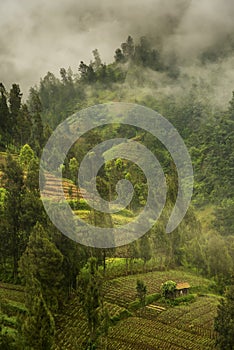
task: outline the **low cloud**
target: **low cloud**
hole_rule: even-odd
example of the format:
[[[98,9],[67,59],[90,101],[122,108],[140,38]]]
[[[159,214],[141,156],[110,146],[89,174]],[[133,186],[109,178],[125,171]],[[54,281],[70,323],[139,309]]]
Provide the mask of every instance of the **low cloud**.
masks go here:
[[[29,87],[38,83],[40,78],[50,71],[57,73],[61,67],[70,67],[76,72],[81,59],[88,63],[92,57],[91,50],[98,48],[102,58],[107,63],[112,61],[115,50],[126,38],[130,33],[136,40],[141,36],[149,34],[156,46],[159,42],[163,52],[175,52],[180,61],[190,65],[205,49],[219,46],[228,41],[229,36],[234,33],[234,4],[232,0],[169,0],[120,0],[115,2],[107,0],[88,0],[84,1],[70,0],[66,1],[62,0],[52,1],[40,0],[28,1],[9,0],[1,3],[0,28],[0,79],[8,87],[15,82],[19,83],[26,95]]]

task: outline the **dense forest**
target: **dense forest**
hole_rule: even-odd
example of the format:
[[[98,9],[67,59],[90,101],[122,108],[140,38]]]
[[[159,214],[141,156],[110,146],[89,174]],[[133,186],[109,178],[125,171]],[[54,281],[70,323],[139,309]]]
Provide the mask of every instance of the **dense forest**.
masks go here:
[[[150,300],[144,280],[148,273],[171,271],[185,271],[210,281],[204,294],[215,294],[220,301],[213,327],[215,334],[210,347],[197,347],[196,349],[213,349],[216,341],[217,349],[232,349],[234,342],[233,324],[234,217],[234,93],[230,92],[230,100],[219,102],[215,97],[211,82],[187,74],[180,62],[171,53],[166,59],[161,53],[160,43],[156,46],[147,35],[135,41],[130,34],[115,52],[113,62],[108,64],[104,63],[97,49],[93,50],[93,58],[88,64],[81,60],[76,71],[62,67],[57,77],[49,71],[29,92],[25,99],[18,83],[14,83],[8,92],[3,81],[0,85],[0,241],[0,290],[6,291],[6,295],[0,293],[0,349],[60,349],[57,334],[61,332],[59,321],[71,303],[78,303],[88,330],[82,342],[71,349],[112,349],[108,335],[111,327],[119,327],[118,320],[114,319],[108,306],[108,289],[105,284],[117,277],[140,275],[135,287],[137,302],[129,309],[120,311],[121,317],[130,323],[130,312],[136,311],[143,318],[145,306],[158,299]],[[100,227],[117,227],[131,221],[144,207],[147,197],[147,180],[141,169],[129,161],[119,158],[107,162],[99,171],[97,186],[102,197],[109,200],[116,199],[116,183],[123,178],[130,180],[134,189],[133,199],[125,209],[116,214],[105,214],[92,209],[82,197],[82,189],[77,187],[77,174],[79,166],[85,154],[104,139],[125,137],[145,145],[158,159],[166,176],[167,186],[167,198],[165,207],[158,221],[144,236],[128,245],[109,249],[100,249],[83,246],[71,240],[58,231],[48,218],[40,198],[39,179],[39,167],[42,151],[53,130],[70,115],[87,107],[111,101],[120,102],[130,102],[148,107],[164,116],[174,125],[184,140],[192,160],[194,171],[194,190],[192,202],[181,224],[170,234],[166,233],[166,225],[176,200],[178,185],[175,163],[166,148],[147,131],[134,127],[125,128],[119,124],[108,125],[90,131],[71,147],[62,166],[64,191],[68,202],[74,212],[88,222]],[[230,43],[227,53],[206,49],[200,55],[198,64],[201,70],[222,60],[222,55],[233,55],[234,46]],[[18,301],[8,301],[7,288],[23,294]],[[176,304],[176,299],[162,293],[161,305]],[[51,187],[56,186],[56,179],[51,179]]]

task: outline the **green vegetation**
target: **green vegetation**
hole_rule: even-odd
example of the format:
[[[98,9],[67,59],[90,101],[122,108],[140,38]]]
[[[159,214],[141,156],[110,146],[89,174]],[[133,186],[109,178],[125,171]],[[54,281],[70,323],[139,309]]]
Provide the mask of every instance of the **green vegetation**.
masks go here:
[[[214,349],[216,345],[221,349],[233,349],[233,293],[234,243],[234,194],[233,190],[234,94],[230,101],[223,101],[222,108],[206,93],[207,85],[200,82],[182,85],[180,94],[172,94],[173,88],[180,86],[182,77],[175,59],[172,64],[164,61],[163,54],[148,37],[141,37],[137,42],[130,35],[114,53],[114,63],[104,64],[97,49],[93,51],[94,60],[87,64],[81,60],[77,72],[60,68],[60,79],[49,71],[29,93],[28,100],[24,103],[19,84],[13,84],[9,91],[0,83],[0,283],[0,349],[20,350],[101,349],[172,349]],[[116,185],[121,178],[131,181],[134,191],[133,199],[126,208],[112,215],[99,212],[93,209],[84,198],[84,189],[78,187],[77,172],[85,154],[105,139],[126,137],[147,147],[158,159],[164,171],[167,185],[167,200],[161,216],[149,232],[131,244],[113,249],[98,249],[82,246],[65,237],[52,225],[43,208],[39,188],[39,163],[43,147],[56,126],[74,112],[95,104],[109,101],[124,101],[137,103],[158,111],[176,127],[184,139],[190,153],[194,167],[195,183],[192,204],[180,225],[168,236],[165,228],[177,197],[178,181],[174,162],[165,147],[148,132],[132,126],[126,127],[115,123],[91,130],[81,137],[70,149],[64,162],[60,167],[63,173],[63,187],[66,199],[75,214],[96,227],[118,227],[131,222],[144,209],[148,191],[147,179],[140,168],[128,160],[119,158],[108,161],[98,170],[97,189],[104,200],[115,200],[117,195]],[[46,196],[49,201],[60,180],[51,174],[47,179],[47,189]],[[189,295],[176,296],[176,283],[188,282],[191,286]],[[162,86],[168,86],[168,90],[157,89],[162,78]],[[95,161],[95,152],[90,157],[90,167]],[[201,61],[201,65],[206,65],[207,52]],[[154,82],[157,75],[159,82]]]
[[[215,319],[215,329],[218,334],[217,340],[216,341],[216,345],[217,343],[219,349],[223,350],[225,349],[229,350],[233,349],[234,339],[234,331],[233,327],[234,319],[234,294],[233,296],[234,289],[233,284],[228,290],[226,294],[226,299],[221,299],[220,303],[218,307],[217,315]]]
[[[102,283],[101,275],[98,270],[97,260],[94,258],[90,258],[86,266],[81,271],[78,277],[78,290],[81,303],[84,312],[86,316],[88,325],[89,333],[89,337],[87,347],[87,349],[92,349],[97,346],[98,336],[98,332],[100,331],[101,323],[101,318],[100,311],[102,303],[101,296],[101,281]]]
[[[161,287],[161,292],[163,297],[167,298],[171,298],[175,296],[174,295],[176,288],[176,282],[175,282],[171,280],[164,282]]]
[[[215,338],[213,328],[214,318],[216,314],[216,309],[219,302],[219,297],[208,294],[201,296],[191,294],[183,299],[178,297],[178,306],[167,304],[161,297],[161,293],[150,294],[146,294],[144,313],[142,310],[142,305],[137,297],[136,284],[140,277],[148,290],[156,289],[160,291],[160,281],[165,278],[174,278],[179,281],[184,280],[190,281],[192,287],[196,287],[200,291],[208,290],[210,281],[185,271],[172,270],[167,272],[160,272],[146,273],[134,276],[128,276],[106,281],[104,288],[104,305],[108,310],[110,317],[110,327],[108,337],[108,348],[114,349],[121,349],[127,346],[131,349],[147,349],[158,346],[175,349],[183,349],[184,345],[183,341],[193,349],[200,348],[205,349],[214,348]],[[78,349],[83,349],[86,343],[87,339],[88,326],[86,317],[78,298],[74,298],[63,310],[62,314],[58,317],[57,322],[59,328],[56,338],[56,345],[55,349],[74,347]]]

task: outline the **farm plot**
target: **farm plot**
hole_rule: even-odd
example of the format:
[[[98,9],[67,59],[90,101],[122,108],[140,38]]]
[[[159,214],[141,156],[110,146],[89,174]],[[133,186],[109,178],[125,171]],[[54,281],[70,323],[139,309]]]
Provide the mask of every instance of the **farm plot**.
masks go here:
[[[165,312],[166,308],[164,311],[161,307],[161,310],[159,307],[155,307],[155,305],[149,305],[144,308],[143,312],[142,309],[137,310],[135,313],[138,317],[138,314],[141,318],[141,316],[145,318],[145,319],[154,320],[163,312]]]
[[[66,199],[77,199],[78,196],[83,197],[81,196],[85,193],[82,189],[78,189],[71,181],[67,179],[63,179],[62,183],[65,196]],[[57,189],[60,185],[60,179],[48,173],[46,173],[46,187],[44,192],[44,196],[50,198],[51,196],[55,197]]]
[[[24,304],[25,298],[24,290],[22,286],[18,286],[10,284],[0,282],[0,314],[3,330],[3,331],[8,333],[8,335],[14,338],[17,333],[17,315],[27,312]]]
[[[17,286],[10,284],[0,282],[0,301],[2,300],[9,301],[7,300],[19,302],[20,303],[24,303],[25,298],[23,286]]]
[[[162,313],[158,316],[157,320],[163,323],[168,324],[178,329],[184,330],[190,333],[196,334],[204,337],[213,338],[214,336],[213,327],[214,317],[216,316],[217,304],[218,303],[217,298],[213,297],[200,297],[193,303],[188,306],[183,305],[179,307],[171,308],[166,311]]]
[[[155,320],[164,324],[169,325],[187,332],[209,338],[214,338],[215,336],[213,329],[214,323],[214,318],[216,315],[218,301],[218,297],[199,297],[196,301],[189,305],[182,305],[165,310],[160,312],[160,309],[155,308],[151,307],[146,307],[143,313],[139,311],[137,314],[146,319]]]
[[[79,303],[78,298],[75,298],[64,308],[62,314],[57,316],[56,321],[56,337],[55,342],[56,344],[52,350],[69,349],[83,350],[87,341],[88,331],[87,321]],[[107,307],[111,319],[117,317],[120,313],[125,311],[125,309],[117,305],[104,302],[104,307]]]
[[[112,329],[109,335],[109,349],[142,350],[203,350],[214,349],[214,340],[212,339],[203,337],[199,335],[190,333],[186,331],[173,327],[173,326],[164,324],[156,320],[151,320],[138,317],[132,317],[119,323],[116,327]]]
[[[84,350],[88,332],[87,322],[80,306],[77,298],[75,298],[63,309],[61,314],[56,317],[56,330],[55,345],[52,350],[69,349]]]
[[[126,311],[126,309],[115,304],[107,303],[109,302],[104,302],[104,308],[105,306],[108,310],[109,315],[111,319],[113,319],[117,317],[122,313]]]
[[[186,281],[194,288],[200,289],[208,288],[210,281],[201,277],[196,276],[190,273],[178,270],[171,270],[160,272],[156,271],[143,274],[133,275],[116,278],[112,280],[106,282],[104,291],[106,296],[106,300],[111,303],[115,303],[123,307],[127,307],[128,303],[136,299],[136,283],[137,279],[142,279],[147,287],[147,293],[150,294],[156,293],[160,291],[161,284],[167,280],[173,280],[178,283]]]
[[[116,324],[111,326],[108,339],[108,350],[115,350],[203,350],[214,349],[213,326],[213,320],[216,308],[217,298],[199,297],[194,302],[188,305],[182,305],[175,307],[169,307],[165,310],[152,307],[146,308],[145,312],[137,312],[136,315],[123,319]],[[121,277],[106,281],[104,290],[105,300],[105,306],[108,308],[111,319],[120,320],[119,315],[126,310],[129,303],[136,299],[136,282],[138,278],[143,280],[146,284],[148,293],[154,293],[160,290],[161,283],[168,279],[173,279],[178,282],[183,281],[189,282],[192,286],[200,288],[207,287],[210,281],[192,274],[178,271],[158,272],[152,272],[144,274]],[[56,345],[53,350],[67,349],[74,350],[72,349],[80,350],[85,348],[88,332],[87,322],[80,306],[77,298],[75,298],[62,310],[62,314],[57,316],[56,321]]]
[[[107,282],[104,288],[105,299],[109,302],[123,307],[127,307],[128,303],[129,303],[135,299],[136,299],[136,277],[134,276],[129,276],[130,278],[125,277],[121,277]]]

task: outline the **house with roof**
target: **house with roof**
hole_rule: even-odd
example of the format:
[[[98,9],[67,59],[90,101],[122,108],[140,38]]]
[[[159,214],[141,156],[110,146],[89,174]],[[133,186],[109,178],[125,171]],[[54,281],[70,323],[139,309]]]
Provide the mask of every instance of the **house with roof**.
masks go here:
[[[189,283],[185,282],[181,283],[177,283],[176,285],[175,292],[175,297],[178,297],[186,295],[189,293],[190,286]]]

